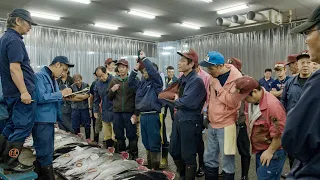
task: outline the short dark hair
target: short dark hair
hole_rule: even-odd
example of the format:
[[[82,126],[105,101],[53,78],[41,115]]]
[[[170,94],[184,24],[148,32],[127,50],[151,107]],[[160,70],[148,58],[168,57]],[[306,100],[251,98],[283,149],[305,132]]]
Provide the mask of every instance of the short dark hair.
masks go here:
[[[272,69],[268,68],[264,70],[266,71],[264,72],[271,72],[272,74]]]
[[[259,83],[258,85],[255,89],[259,91],[263,90],[262,89],[261,85]],[[251,97],[253,92],[253,91],[252,90],[249,94]]]
[[[195,61],[192,61],[194,60],[184,57],[187,59],[188,63],[189,64]],[[196,68],[196,64],[194,62],[194,66],[191,68],[194,69]]]
[[[115,72],[118,73],[119,73],[118,66],[115,68]]]
[[[97,71],[100,70],[104,73],[108,72],[106,71],[106,67],[102,66],[98,66],[95,70],[95,74],[94,72],[95,75]]]
[[[168,70],[174,70],[174,67],[173,66],[169,66],[165,69]]]

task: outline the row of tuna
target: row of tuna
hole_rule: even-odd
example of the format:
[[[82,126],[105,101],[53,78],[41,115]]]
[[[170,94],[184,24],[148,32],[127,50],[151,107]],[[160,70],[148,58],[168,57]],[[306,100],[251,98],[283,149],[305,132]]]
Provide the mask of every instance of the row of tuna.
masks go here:
[[[109,149],[102,148],[98,145],[94,144],[89,144],[77,135],[69,134],[61,130],[57,129],[55,130],[54,159],[53,166],[56,172],[65,179],[70,180],[119,180],[123,179],[132,180],[174,180],[175,174],[170,172],[150,170],[144,166],[143,167],[144,160],[140,158],[135,160],[129,160],[129,155],[127,152],[115,153],[113,148],[107,148]]]

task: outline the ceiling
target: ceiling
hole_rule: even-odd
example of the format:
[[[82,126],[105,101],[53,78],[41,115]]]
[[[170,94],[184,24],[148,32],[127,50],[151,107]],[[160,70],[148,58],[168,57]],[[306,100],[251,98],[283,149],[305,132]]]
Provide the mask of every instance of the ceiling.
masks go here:
[[[154,42],[176,40],[192,36],[223,31],[222,28],[215,24],[215,20],[218,16],[216,10],[221,9],[243,3],[248,3],[250,8],[227,14],[219,15],[221,17],[228,17],[234,14],[244,14],[249,11],[256,11],[271,8],[281,11],[285,16],[289,10],[293,10],[293,20],[306,18],[311,11],[320,4],[318,0],[224,0],[215,0],[211,3],[207,3],[201,0],[94,0],[89,4],[83,4],[66,0],[0,0],[0,19],[6,19],[7,15],[15,8],[24,8],[30,11],[39,12],[61,16],[59,21],[48,20],[34,17],[33,19],[38,23],[44,25],[90,31],[97,33],[107,34]],[[147,12],[156,16],[156,19],[146,19],[126,13],[129,9],[134,9]],[[104,29],[93,26],[96,22],[112,24],[120,27],[118,30],[112,30]],[[183,22],[187,22],[202,26],[199,30],[184,28],[178,24]],[[161,34],[161,37],[152,37],[143,35],[142,31],[150,31]]]

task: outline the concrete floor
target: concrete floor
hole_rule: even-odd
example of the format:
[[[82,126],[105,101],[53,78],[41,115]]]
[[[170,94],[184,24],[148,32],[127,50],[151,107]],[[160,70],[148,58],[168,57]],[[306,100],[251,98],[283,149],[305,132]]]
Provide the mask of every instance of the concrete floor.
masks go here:
[[[237,153],[235,161],[236,167],[235,180],[240,180],[241,178],[241,166],[240,155],[238,154]],[[251,162],[249,174],[249,179],[252,180],[256,180],[257,178],[255,170],[255,157],[256,156],[252,155],[251,160]],[[169,139],[172,128],[172,121],[170,117],[170,113],[168,113],[166,120],[167,136]],[[146,158],[146,154],[143,144],[142,146],[141,137],[139,140],[139,157]],[[171,156],[169,154],[169,166],[167,169],[167,170],[172,172],[176,172],[176,168]],[[289,165],[288,158],[285,164],[283,173],[284,172],[288,172],[289,170]],[[203,134],[203,138],[205,143],[205,148],[207,143],[206,144],[207,139],[206,132]],[[179,178],[179,176],[177,172],[176,174],[176,180],[180,179]],[[200,178],[195,178],[198,180],[204,180],[204,177]]]
[[[20,158],[23,162],[23,163],[31,165],[32,163],[35,159],[35,157],[33,156],[31,151],[25,149]],[[257,179],[255,171],[255,156],[252,156],[251,160],[251,164],[249,174],[249,179],[251,180],[255,180]],[[240,180],[241,172],[241,168],[240,157],[238,153],[236,156],[236,169],[235,180]],[[169,138],[171,133],[172,127],[172,122],[170,117],[170,113],[169,112],[166,119],[167,135]],[[139,144],[138,142],[139,148],[139,157],[147,159],[146,158],[146,152],[144,147],[141,141],[141,138],[139,138]],[[176,168],[171,156],[169,154],[169,165],[167,169],[166,168],[167,171],[176,172],[176,169]],[[288,172],[289,171],[289,167],[288,162],[286,162],[284,168],[284,172]],[[203,134],[204,141],[206,147],[206,134]],[[100,134],[100,139],[101,143],[103,140],[103,136],[101,132]],[[176,173],[176,180],[178,180],[180,176]],[[200,178],[195,178],[198,180],[204,180],[204,177]],[[57,180],[59,180],[62,178],[57,177]]]

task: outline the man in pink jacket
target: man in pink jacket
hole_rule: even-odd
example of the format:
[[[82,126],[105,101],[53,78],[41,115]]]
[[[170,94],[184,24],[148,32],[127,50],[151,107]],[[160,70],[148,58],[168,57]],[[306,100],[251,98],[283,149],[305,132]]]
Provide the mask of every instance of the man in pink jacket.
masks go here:
[[[202,66],[208,68],[208,72],[212,77],[210,80],[210,92],[208,106],[208,118],[210,122],[207,133],[208,139],[207,148],[204,155],[205,167],[205,180],[214,180],[218,179],[219,165],[219,154],[221,154],[222,160],[222,169],[224,172],[224,180],[233,180],[235,171],[235,155],[226,155],[224,151],[225,128],[229,126],[234,126],[238,116],[238,110],[240,107],[239,94],[233,94],[234,88],[234,81],[242,76],[241,72],[231,64],[225,64],[224,57],[221,53],[213,51],[208,53],[206,59],[199,64]]]

